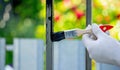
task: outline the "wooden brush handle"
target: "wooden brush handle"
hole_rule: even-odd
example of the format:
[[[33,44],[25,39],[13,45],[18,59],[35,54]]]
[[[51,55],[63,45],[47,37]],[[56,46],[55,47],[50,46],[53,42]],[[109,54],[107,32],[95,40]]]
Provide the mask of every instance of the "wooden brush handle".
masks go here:
[[[92,30],[91,29],[87,30],[82,30],[80,29],[75,32],[77,32],[77,36],[80,36],[84,34],[91,34],[92,32]]]
[[[92,29],[88,29],[90,30],[77,30],[77,36],[80,36],[84,34],[91,34],[91,38],[96,40],[98,38],[93,34]]]

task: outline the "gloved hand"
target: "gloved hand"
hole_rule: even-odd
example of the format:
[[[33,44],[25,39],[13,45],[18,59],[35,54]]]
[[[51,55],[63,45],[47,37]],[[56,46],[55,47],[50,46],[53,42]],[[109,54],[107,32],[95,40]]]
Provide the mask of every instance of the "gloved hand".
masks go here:
[[[120,43],[114,39],[112,38],[101,30],[97,24],[92,24],[92,27],[91,28],[93,33],[97,38],[98,39],[94,39],[90,34],[84,34],[82,40],[84,44],[88,51],[90,58],[91,58],[98,62],[102,63],[106,63],[110,64],[119,65],[120,67]],[[89,28],[90,27],[86,28],[89,29]]]

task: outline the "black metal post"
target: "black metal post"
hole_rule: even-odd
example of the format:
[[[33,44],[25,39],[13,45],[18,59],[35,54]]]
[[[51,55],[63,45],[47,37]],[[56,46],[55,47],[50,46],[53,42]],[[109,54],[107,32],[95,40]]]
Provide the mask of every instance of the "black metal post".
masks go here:
[[[92,22],[92,0],[86,0],[86,26],[90,25]],[[86,51],[86,70],[91,70],[91,65],[92,67],[91,63],[91,59],[89,57],[87,50]]]
[[[53,30],[52,26],[53,20],[53,6],[52,6],[53,4],[53,0],[46,0],[46,70],[53,70],[53,45],[51,35],[52,37]]]

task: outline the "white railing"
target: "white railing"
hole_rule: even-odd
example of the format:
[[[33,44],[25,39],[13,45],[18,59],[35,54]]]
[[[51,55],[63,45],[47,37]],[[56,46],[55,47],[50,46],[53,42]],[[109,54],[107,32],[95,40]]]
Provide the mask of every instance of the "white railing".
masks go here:
[[[13,61],[14,61],[13,64],[14,70],[44,70],[44,55],[45,49],[44,44],[42,40],[34,39],[21,39],[15,38],[14,41],[13,45],[6,45],[5,43],[5,39],[1,38],[0,38],[0,70],[4,70],[5,64],[5,50],[9,51],[13,51],[14,58]],[[54,42],[54,70],[85,70],[85,50],[84,46],[80,40],[63,40],[59,42]],[[105,64],[103,64],[97,63],[96,68],[98,70],[120,70],[120,68],[116,66]]]

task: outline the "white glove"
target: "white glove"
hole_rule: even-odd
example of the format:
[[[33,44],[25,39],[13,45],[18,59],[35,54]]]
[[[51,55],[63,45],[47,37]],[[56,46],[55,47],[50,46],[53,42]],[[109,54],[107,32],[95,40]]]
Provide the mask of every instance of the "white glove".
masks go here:
[[[92,30],[93,34],[97,37],[97,40],[93,39],[90,34],[84,34],[82,40],[84,44],[88,51],[90,58],[91,58],[97,61],[97,62],[104,63],[112,64],[120,66],[120,43],[114,39],[110,37],[110,36],[106,34],[101,30],[97,24],[92,24]]]

